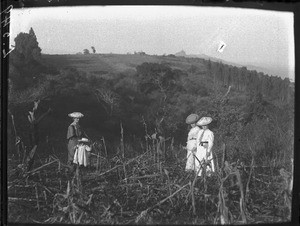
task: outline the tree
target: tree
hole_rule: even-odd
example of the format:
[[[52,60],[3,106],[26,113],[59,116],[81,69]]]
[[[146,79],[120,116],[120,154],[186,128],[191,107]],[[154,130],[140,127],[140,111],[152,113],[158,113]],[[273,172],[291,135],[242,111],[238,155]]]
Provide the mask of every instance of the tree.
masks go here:
[[[245,67],[243,67],[239,69],[238,72],[238,83],[239,91],[245,91],[247,83],[247,68]]]
[[[12,61],[18,64],[27,64],[35,62],[39,62],[41,58],[41,49],[38,44],[36,36],[32,28],[31,28],[29,32],[30,33],[22,33],[24,32],[19,33],[15,39],[14,38],[15,44],[15,48],[13,52],[12,50]]]
[[[31,27],[29,31],[29,35],[30,35],[36,39],[37,39],[34,31],[32,27]]]
[[[88,49],[84,49],[83,52],[85,54],[90,54],[89,50]]]
[[[138,66],[137,67],[137,74],[139,78],[139,81],[140,89],[143,93],[148,94],[154,91],[159,91],[164,97],[165,100],[167,95],[167,94],[171,94],[174,91],[180,87],[178,87],[179,83],[179,79],[183,73],[179,70],[173,70],[168,66],[163,64],[151,63],[144,63]]]
[[[94,54],[96,53],[96,50],[94,46],[91,47],[91,48]]]
[[[164,122],[171,122],[174,115],[168,114],[174,109],[171,102],[172,102],[172,97],[183,89],[181,81],[186,74],[179,70],[173,69],[167,65],[163,64],[153,63],[144,63],[136,67],[137,73],[138,91],[141,92],[141,96],[144,96],[146,100],[149,104],[145,105],[144,108],[146,113],[145,118],[153,122],[157,121],[162,123],[156,123],[156,130],[159,130],[158,126],[164,128],[160,130],[165,131],[170,130],[171,125]]]
[[[11,84],[13,89],[18,90],[25,89],[32,86],[34,84],[41,78],[41,74],[46,71],[46,67],[41,63],[41,49],[38,45],[37,39],[32,27],[29,32],[30,33],[26,33],[20,32],[14,40],[15,42],[15,49],[11,52],[10,57],[9,63],[11,69],[9,75],[11,80]]]
[[[111,116],[113,115],[115,109],[118,108],[119,103],[119,99],[117,95],[112,91],[109,89],[100,88],[95,90],[94,93],[97,98],[98,102],[101,103],[105,110],[108,115]]]
[[[217,85],[223,84],[222,83],[224,76],[224,66],[222,62],[218,63],[217,64],[217,72],[215,73],[214,84],[215,88],[214,86],[215,90],[217,87]]]

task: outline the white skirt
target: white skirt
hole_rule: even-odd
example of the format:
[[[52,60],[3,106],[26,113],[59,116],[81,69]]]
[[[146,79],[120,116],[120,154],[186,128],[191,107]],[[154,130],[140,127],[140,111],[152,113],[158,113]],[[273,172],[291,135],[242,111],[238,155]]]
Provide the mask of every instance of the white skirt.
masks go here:
[[[86,167],[88,164],[87,152],[86,151],[84,148],[77,148],[75,152],[74,157],[73,163],[81,165],[84,165]]]
[[[195,161],[195,171],[198,172],[199,170],[198,176],[201,176],[202,172],[202,168],[200,169],[202,163],[206,160],[206,148],[205,148],[201,146],[197,149],[197,151],[195,155],[198,158]],[[212,154],[212,152],[210,156],[208,156],[207,160],[211,160],[207,162],[211,163],[208,166],[207,164],[206,172],[210,172],[208,171],[214,172],[215,170],[213,158]],[[201,161],[201,164],[200,163]]]
[[[196,151],[196,140],[189,140],[187,143],[187,160],[185,170],[187,171],[191,170],[195,170],[195,160],[194,156],[193,151]]]

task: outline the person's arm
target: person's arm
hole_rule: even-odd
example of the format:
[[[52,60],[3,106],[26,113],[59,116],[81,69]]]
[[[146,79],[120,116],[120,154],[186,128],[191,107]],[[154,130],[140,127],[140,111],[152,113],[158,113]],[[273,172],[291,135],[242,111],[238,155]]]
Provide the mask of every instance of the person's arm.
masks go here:
[[[86,151],[90,152],[91,151],[91,147],[87,145],[86,144],[85,150],[86,148]]]
[[[75,133],[75,129],[73,125],[70,125],[68,128],[67,136],[67,140],[68,140],[76,135]]]
[[[214,136],[213,132],[210,132],[208,136],[208,142],[207,146],[208,144],[207,151],[207,156],[210,156],[211,155],[211,151],[213,146],[214,140]]]
[[[77,136],[80,137],[84,137],[89,139],[89,137],[86,133],[79,124],[77,127],[77,133],[78,131]]]
[[[191,129],[188,133],[187,140],[188,141],[191,139],[192,135]]]
[[[196,143],[196,149],[197,151],[200,147],[200,142],[201,140],[200,139],[202,135],[202,133],[205,131],[199,130],[197,134]]]
[[[91,139],[89,137],[83,129],[82,132],[83,136],[89,139]]]

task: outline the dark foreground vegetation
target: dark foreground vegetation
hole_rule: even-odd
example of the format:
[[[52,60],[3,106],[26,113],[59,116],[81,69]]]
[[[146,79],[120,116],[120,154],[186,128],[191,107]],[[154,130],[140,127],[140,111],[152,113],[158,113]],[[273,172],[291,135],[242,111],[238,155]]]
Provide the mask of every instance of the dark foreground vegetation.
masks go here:
[[[199,224],[283,222],[290,221],[293,166],[294,118],[294,84],[289,81],[248,70],[201,59],[167,56],[97,54],[52,56],[42,55],[34,31],[30,30],[29,34],[21,33],[16,39],[16,47],[10,56],[10,80],[8,126],[8,222],[72,223],[103,224],[112,223],[129,224],[182,223]],[[214,153],[217,169],[213,175],[200,177],[185,173],[185,153],[183,149],[188,131],[184,119],[191,113],[196,113],[214,118],[211,128],[215,135]],[[66,163],[66,129],[71,122],[67,114],[74,111],[81,111],[85,116],[80,122],[93,144],[91,167],[72,174]],[[162,138],[156,140],[155,133],[159,133]]]

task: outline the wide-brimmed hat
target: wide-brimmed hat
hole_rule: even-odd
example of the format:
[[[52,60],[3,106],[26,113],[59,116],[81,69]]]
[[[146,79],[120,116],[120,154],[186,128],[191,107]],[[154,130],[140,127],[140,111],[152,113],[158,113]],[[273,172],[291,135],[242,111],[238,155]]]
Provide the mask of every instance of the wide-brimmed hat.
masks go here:
[[[74,112],[67,115],[70,117],[75,118],[80,118],[84,116],[82,113],[78,112]]]
[[[210,117],[203,117],[195,124],[199,126],[204,126],[210,124],[212,122],[212,118]]]
[[[186,123],[188,124],[192,124],[197,122],[199,120],[199,116],[196,114],[190,114],[186,119]]]
[[[90,141],[86,138],[81,138],[83,139],[78,140],[78,142],[88,142]]]

